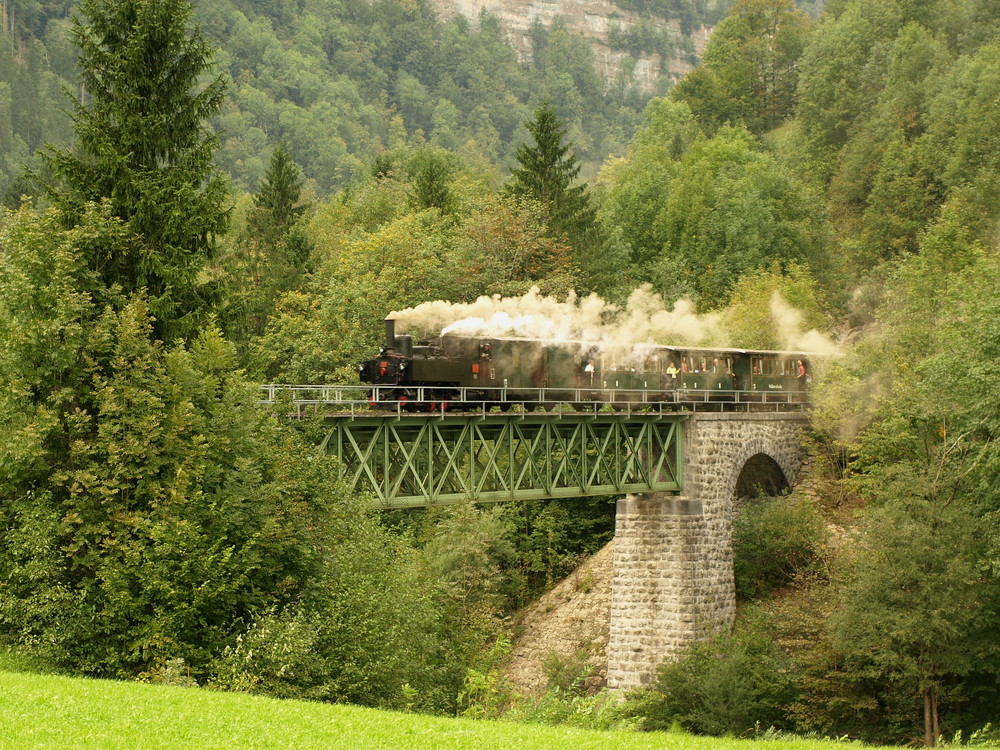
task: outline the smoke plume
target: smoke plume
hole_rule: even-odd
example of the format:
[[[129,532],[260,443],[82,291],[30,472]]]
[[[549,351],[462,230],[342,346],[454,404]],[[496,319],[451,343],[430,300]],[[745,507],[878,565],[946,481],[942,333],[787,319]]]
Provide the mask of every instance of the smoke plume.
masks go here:
[[[833,355],[838,353],[839,348],[829,336],[814,329],[805,331],[803,324],[804,317],[802,313],[788,304],[779,292],[775,291],[770,300],[770,311],[776,337],[781,349],[795,351],[802,351],[822,355]]]
[[[583,341],[610,347],[629,347],[641,344],[682,344],[702,346],[724,346],[727,340],[718,314],[698,314],[691,300],[681,299],[669,307],[646,285],[633,291],[624,307],[612,304],[593,294],[581,298],[572,293],[564,300],[541,295],[537,286],[521,297],[482,296],[472,303],[428,302],[407,310],[391,312],[388,317],[396,319],[398,330],[424,335],[443,333],[458,333],[472,336],[519,337],[559,341]]]
[[[742,342],[734,340],[724,325],[725,312],[700,314],[691,300],[681,299],[669,305],[646,284],[632,292],[624,306],[613,305],[594,294],[581,298],[572,293],[564,299],[541,295],[537,286],[521,297],[482,296],[472,303],[427,302],[406,310],[393,311],[387,317],[395,319],[398,332],[408,332],[419,338],[450,333],[488,337],[519,337],[566,342],[585,342],[606,349],[636,349],[655,344],[709,347],[741,347]],[[828,354],[836,353],[837,347],[827,336],[817,331],[803,329],[803,316],[776,293],[770,301],[770,313],[776,339],[782,349]]]

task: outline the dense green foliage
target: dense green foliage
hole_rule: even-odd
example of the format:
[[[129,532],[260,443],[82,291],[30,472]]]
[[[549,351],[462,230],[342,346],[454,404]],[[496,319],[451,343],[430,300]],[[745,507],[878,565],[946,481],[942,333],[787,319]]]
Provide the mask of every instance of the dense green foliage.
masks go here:
[[[702,734],[745,736],[764,728],[789,729],[790,725],[784,707],[795,698],[796,688],[788,670],[788,659],[770,636],[766,621],[762,620],[734,635],[722,634],[709,641],[690,645],[676,662],[664,664],[653,687],[635,707],[645,718],[647,728],[666,729],[677,724]]]
[[[737,595],[747,599],[758,597],[789,583],[797,573],[804,571],[817,557],[824,541],[825,532],[821,515],[815,505],[806,498],[791,495],[775,498],[748,500],[733,522],[734,569]]]
[[[310,425],[291,428],[255,406],[253,380],[353,383],[356,362],[378,348],[384,316],[435,298],[467,303],[482,295],[594,291],[620,303],[642,282],[669,302],[690,295],[742,347],[795,348],[790,329],[839,327],[846,334],[840,357],[815,372],[815,449],[857,514],[821,519],[816,504],[796,498],[755,502],[736,523],[737,584],[751,605],[736,631],[690,649],[637,704],[650,722],[718,733],[790,729],[876,741],[937,743],[942,735],[973,732],[993,719],[1000,696],[1000,402],[1000,268],[997,251],[1000,204],[1000,11],[987,0],[836,0],[814,21],[784,0],[740,0],[717,29],[698,68],[649,105],[628,83],[599,80],[590,47],[560,25],[534,28],[532,63],[519,64],[496,19],[438,21],[424,2],[248,4],[86,0],[79,21],[67,21],[64,6],[12,2],[0,44],[0,153],[4,195],[0,263],[0,638],[75,672],[165,679],[190,667],[194,680],[227,688],[432,711],[500,712],[508,616],[611,537],[613,505],[608,498],[372,516],[330,479],[330,463],[310,449]],[[572,722],[619,721],[620,713],[562,688],[515,715]],[[627,6],[692,27],[713,15],[698,2],[640,2]],[[51,115],[60,81],[74,81],[77,62],[83,91],[68,120]],[[21,166],[46,139],[57,144],[35,169],[47,192],[21,178]],[[641,28],[622,45],[661,44]],[[839,547],[824,549],[824,524],[835,529]]]
[[[761,133],[781,124],[795,112],[798,63],[808,40],[810,25],[808,17],[789,0],[737,0],[730,15],[721,22],[714,32],[706,49],[702,65],[678,83],[671,93],[672,97],[688,103],[698,120],[711,130],[723,124],[741,122],[754,132]]]
[[[206,0],[194,4],[193,17],[207,39],[217,50],[217,71],[231,81],[228,98],[211,123],[221,141],[216,160],[238,185],[255,191],[266,172],[269,152],[283,140],[313,190],[326,194],[365,173],[369,162],[385,148],[426,143],[457,152],[473,163],[512,163],[522,125],[540,100],[547,98],[577,138],[582,160],[592,172],[607,154],[622,148],[648,95],[641,93],[626,74],[607,92],[596,71],[590,44],[565,30],[560,21],[532,30],[533,62],[520,64],[497,19],[485,14],[474,27],[460,17],[444,23],[436,18],[428,3],[390,0],[331,3],[313,0],[295,5]],[[72,124],[65,118],[62,88],[74,91],[76,51],[71,33],[68,3],[13,3],[7,5],[9,16],[0,37],[0,192],[9,206],[32,187],[17,180],[22,168],[45,142],[68,145]]]

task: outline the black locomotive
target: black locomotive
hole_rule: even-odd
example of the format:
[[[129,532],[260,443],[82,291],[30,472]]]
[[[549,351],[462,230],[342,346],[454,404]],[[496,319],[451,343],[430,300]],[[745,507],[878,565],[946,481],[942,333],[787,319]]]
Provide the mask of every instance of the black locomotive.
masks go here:
[[[386,341],[378,356],[358,365],[360,381],[371,385],[372,406],[425,410],[495,405],[505,409],[518,402],[530,410],[537,406],[550,407],[559,402],[624,405],[632,403],[685,404],[694,402],[725,403],[806,403],[811,366],[806,353],[734,349],[714,349],[658,345],[618,346],[578,341],[556,341],[511,337],[476,337],[448,334],[415,343],[410,335],[396,335],[394,320],[386,319]]]

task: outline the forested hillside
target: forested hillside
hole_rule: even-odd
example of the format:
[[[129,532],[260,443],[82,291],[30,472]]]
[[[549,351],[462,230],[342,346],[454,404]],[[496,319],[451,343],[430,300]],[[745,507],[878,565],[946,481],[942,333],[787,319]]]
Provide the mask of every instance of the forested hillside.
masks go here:
[[[634,129],[646,98],[625,76],[608,87],[595,71],[591,46],[559,25],[535,28],[533,63],[520,65],[497,20],[486,15],[474,28],[462,18],[441,23],[424,0],[415,3],[311,0],[292,4],[199,0],[194,17],[215,50],[216,69],[230,77],[229,97],[211,122],[220,135],[219,162],[241,187],[257,190],[271,150],[283,139],[315,192],[325,195],[365,173],[371,160],[384,149],[423,142],[454,151],[471,163],[510,165],[522,123],[539,100],[548,98],[572,131],[580,157],[594,170],[608,153],[622,150]],[[8,134],[0,145],[3,179],[0,191],[14,190],[7,202],[16,202],[20,168],[43,143],[69,144],[71,124],[65,113],[64,87],[76,93],[75,49],[69,35],[71,3],[42,4],[16,0],[5,5],[6,21],[0,43],[0,131]]]
[[[181,671],[212,687],[425,711],[599,723],[643,716],[646,725],[738,734],[774,729],[900,743],[961,736],[987,742],[1000,700],[1000,322],[1000,107],[1000,6],[990,0],[830,0],[816,20],[787,0],[737,0],[708,43],[701,64],[666,94],[646,101],[633,88],[597,79],[587,44],[560,28],[540,32],[536,60],[521,66],[494,21],[440,23],[420,1],[247,6],[177,0],[84,0],[76,24],[61,6],[9,3],[0,67],[0,147],[6,189],[0,256],[0,641],[59,668],[87,674],[168,682]],[[481,310],[500,304],[597,311],[605,323],[652,325],[650,340],[768,348],[813,345],[837,352],[815,372],[812,451],[824,489],[750,506],[737,521],[737,586],[745,606],[734,633],[697,646],[621,709],[578,696],[560,664],[553,668],[554,691],[540,704],[512,695],[501,679],[511,615],[613,535],[613,498],[374,515],[333,480],[328,458],[313,451],[318,427],[275,419],[255,404],[257,382],[354,383],[357,361],[378,349],[385,315],[441,299],[449,308],[478,301]],[[82,99],[61,100],[61,82]]]

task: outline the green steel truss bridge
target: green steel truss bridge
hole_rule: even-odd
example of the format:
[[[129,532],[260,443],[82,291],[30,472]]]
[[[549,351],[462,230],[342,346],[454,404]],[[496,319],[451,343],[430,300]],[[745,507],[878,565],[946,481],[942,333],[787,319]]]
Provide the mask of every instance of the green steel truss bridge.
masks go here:
[[[661,491],[679,492],[682,488],[682,426],[689,413],[673,411],[661,405],[629,403],[618,409],[573,401],[548,402],[551,411],[534,411],[535,403],[514,403],[501,408],[490,404],[464,403],[460,412],[440,408],[429,412],[372,411],[363,390],[334,386],[263,386],[262,403],[288,404],[288,414],[303,414],[303,404],[322,414],[327,431],[321,447],[339,457],[340,476],[353,490],[369,494],[377,508],[398,508],[451,504],[470,499],[479,502],[574,497]]]
[[[393,508],[456,503],[468,498],[481,502],[570,497],[682,489],[680,426],[685,416],[649,414],[433,414],[326,418],[329,429],[322,446],[339,457],[341,476],[353,489],[369,493],[378,507]]]

